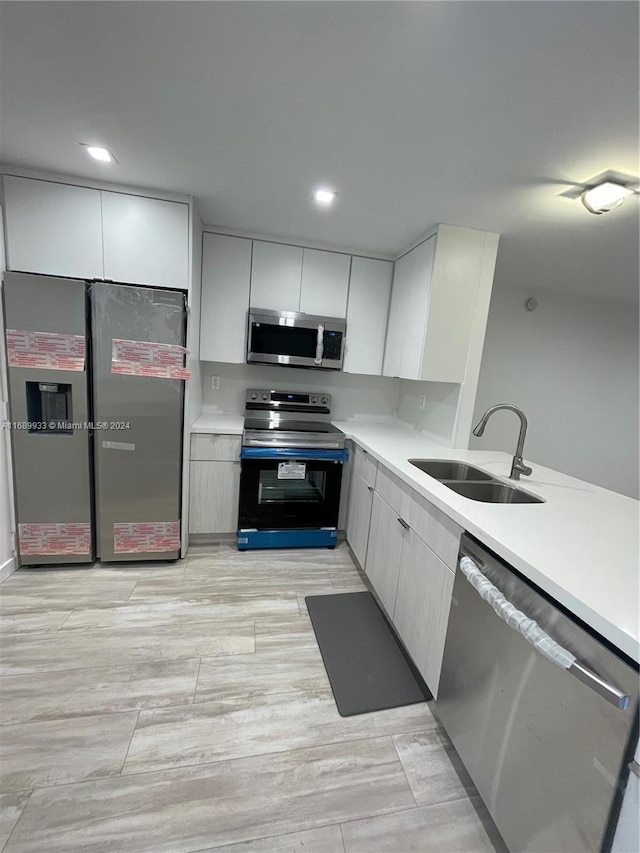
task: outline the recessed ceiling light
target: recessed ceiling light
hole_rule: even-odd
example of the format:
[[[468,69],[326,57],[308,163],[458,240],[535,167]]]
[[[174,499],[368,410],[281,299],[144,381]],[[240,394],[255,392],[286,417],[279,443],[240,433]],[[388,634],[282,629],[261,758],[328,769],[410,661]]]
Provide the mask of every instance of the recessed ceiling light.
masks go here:
[[[605,181],[585,191],[581,196],[584,206],[592,213],[597,214],[601,214],[621,205],[625,197],[633,193],[633,190],[621,184],[610,181]]]
[[[89,145],[84,143],[79,143],[93,159],[106,163],[115,161],[115,158],[109,150],[102,147]]]
[[[336,191],[325,188],[317,188],[313,193],[313,200],[319,205],[325,207],[331,205],[334,201],[338,194]]]

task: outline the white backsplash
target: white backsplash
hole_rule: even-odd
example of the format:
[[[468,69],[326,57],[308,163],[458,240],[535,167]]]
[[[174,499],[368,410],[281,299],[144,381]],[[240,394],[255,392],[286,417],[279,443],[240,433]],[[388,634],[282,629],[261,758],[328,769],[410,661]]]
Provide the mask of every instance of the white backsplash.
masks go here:
[[[245,407],[245,396],[248,388],[256,388],[269,390],[314,391],[326,392],[332,395],[332,417],[338,420],[354,420],[376,422],[394,422],[398,403],[399,380],[387,377],[357,375],[346,373],[255,365],[202,362],[203,413],[242,414]],[[220,376],[220,390],[211,390],[211,376]]]
[[[451,443],[455,422],[460,386],[452,383],[420,382],[399,379],[400,384],[396,414],[397,421],[418,431],[426,433],[448,444]],[[426,398],[424,408],[420,408],[422,395]]]

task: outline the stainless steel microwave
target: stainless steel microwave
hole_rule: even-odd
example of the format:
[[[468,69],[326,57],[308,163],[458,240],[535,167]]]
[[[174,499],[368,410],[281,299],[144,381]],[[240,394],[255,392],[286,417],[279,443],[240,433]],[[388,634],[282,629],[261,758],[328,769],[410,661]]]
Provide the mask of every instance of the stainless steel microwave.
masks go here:
[[[295,367],[342,370],[346,327],[346,321],[340,319],[323,317],[293,312],[281,312],[259,309],[250,309],[248,318],[247,363],[278,364]]]

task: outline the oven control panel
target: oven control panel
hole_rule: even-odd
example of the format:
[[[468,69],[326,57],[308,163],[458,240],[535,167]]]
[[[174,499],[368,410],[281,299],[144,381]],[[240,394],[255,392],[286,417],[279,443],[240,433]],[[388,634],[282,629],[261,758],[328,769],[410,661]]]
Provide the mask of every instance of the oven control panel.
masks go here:
[[[305,410],[312,411],[329,411],[331,404],[331,395],[323,392],[293,392],[258,389],[249,389],[246,394],[246,403],[248,408],[267,408],[274,411],[279,409],[301,411]]]

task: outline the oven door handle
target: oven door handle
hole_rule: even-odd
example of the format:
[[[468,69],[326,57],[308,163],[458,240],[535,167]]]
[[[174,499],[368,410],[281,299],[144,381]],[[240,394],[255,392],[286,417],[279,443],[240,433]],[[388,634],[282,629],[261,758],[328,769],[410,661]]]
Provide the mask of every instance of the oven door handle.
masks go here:
[[[343,463],[348,460],[348,451],[344,449],[283,448],[246,446],[241,448],[240,459],[285,460],[323,460]]]
[[[460,557],[459,566],[462,574],[482,599],[488,603],[499,617],[512,629],[518,633],[542,655],[558,666],[565,669],[584,684],[617,708],[623,710],[627,709],[630,703],[630,697],[613,685],[609,684],[588,668],[578,662],[573,654],[555,641],[542,629],[538,623],[516,608],[486,576],[469,556],[464,554]]]

